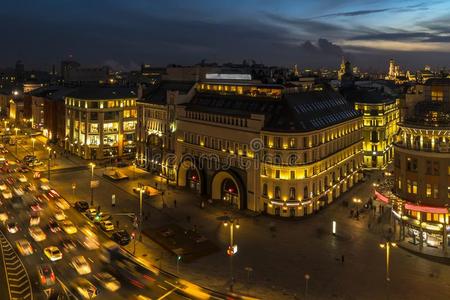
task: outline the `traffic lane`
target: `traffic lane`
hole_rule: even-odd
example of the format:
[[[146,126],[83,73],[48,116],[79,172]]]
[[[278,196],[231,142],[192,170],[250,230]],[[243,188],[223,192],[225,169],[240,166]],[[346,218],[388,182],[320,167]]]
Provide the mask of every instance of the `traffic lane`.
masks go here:
[[[6,272],[6,268],[4,262],[3,251],[1,247],[0,248],[0,287],[3,287],[1,288],[0,289],[0,299],[10,299],[9,290],[9,286],[7,280]]]

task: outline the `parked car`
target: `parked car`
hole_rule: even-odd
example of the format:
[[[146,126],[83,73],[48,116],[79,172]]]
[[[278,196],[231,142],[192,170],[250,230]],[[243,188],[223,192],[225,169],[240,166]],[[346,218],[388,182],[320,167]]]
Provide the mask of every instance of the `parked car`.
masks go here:
[[[77,201],[75,204],[75,208],[80,212],[84,212],[89,209],[89,203],[85,201]]]
[[[130,243],[131,239],[131,237],[129,233],[125,230],[121,230],[114,232],[112,235],[112,239],[116,242],[121,245],[127,245]]]
[[[108,220],[100,222],[100,227],[105,231],[113,231],[114,229],[114,225],[111,221]]]

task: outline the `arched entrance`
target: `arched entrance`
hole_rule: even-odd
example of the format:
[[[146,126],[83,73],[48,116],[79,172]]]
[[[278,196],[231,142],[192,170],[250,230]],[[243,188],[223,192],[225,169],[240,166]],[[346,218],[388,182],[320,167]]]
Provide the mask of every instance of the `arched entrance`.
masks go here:
[[[181,187],[186,187],[186,188],[197,192],[201,194],[205,193],[204,192],[203,183],[204,178],[203,174],[194,163],[192,159],[185,159],[180,163],[178,167],[177,180],[177,185]]]
[[[221,199],[233,205],[238,206],[239,206],[239,194],[238,189],[236,185],[231,179],[227,178],[222,182],[221,197]]]
[[[240,179],[237,175],[230,171],[218,171],[213,177],[211,183],[211,195],[212,199],[225,201],[231,205],[235,206],[240,209],[246,209],[245,196],[245,188]]]
[[[199,193],[201,192],[201,188],[200,177],[196,169],[194,168],[189,168],[186,173],[186,186],[190,189]]]

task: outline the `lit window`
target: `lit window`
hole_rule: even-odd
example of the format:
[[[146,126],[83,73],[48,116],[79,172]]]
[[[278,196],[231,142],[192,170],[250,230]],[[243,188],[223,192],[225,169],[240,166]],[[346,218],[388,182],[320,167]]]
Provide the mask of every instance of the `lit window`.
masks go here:
[[[413,194],[417,194],[417,181],[413,181],[412,192]]]
[[[432,194],[431,188],[431,184],[426,184],[426,197],[429,198],[431,197],[431,192]]]
[[[275,178],[279,179],[280,177],[280,170],[276,170],[275,173]]]

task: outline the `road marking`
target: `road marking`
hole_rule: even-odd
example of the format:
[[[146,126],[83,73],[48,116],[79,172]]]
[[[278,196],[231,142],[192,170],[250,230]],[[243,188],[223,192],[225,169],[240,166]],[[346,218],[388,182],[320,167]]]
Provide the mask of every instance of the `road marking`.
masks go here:
[[[167,288],[158,284],[158,288],[159,287],[164,290],[169,290]]]
[[[165,298],[171,294],[176,290],[178,289],[178,287],[174,287],[174,288],[167,292],[165,294],[158,298],[158,300],[161,300]]]
[[[21,260],[10,243],[6,238],[0,230],[0,238],[1,252],[3,256],[4,261],[5,273],[7,281],[8,288],[8,292],[11,299],[33,299],[31,283],[26,269]],[[7,256],[3,255],[3,253],[7,253]],[[17,297],[12,297],[13,294]]]

